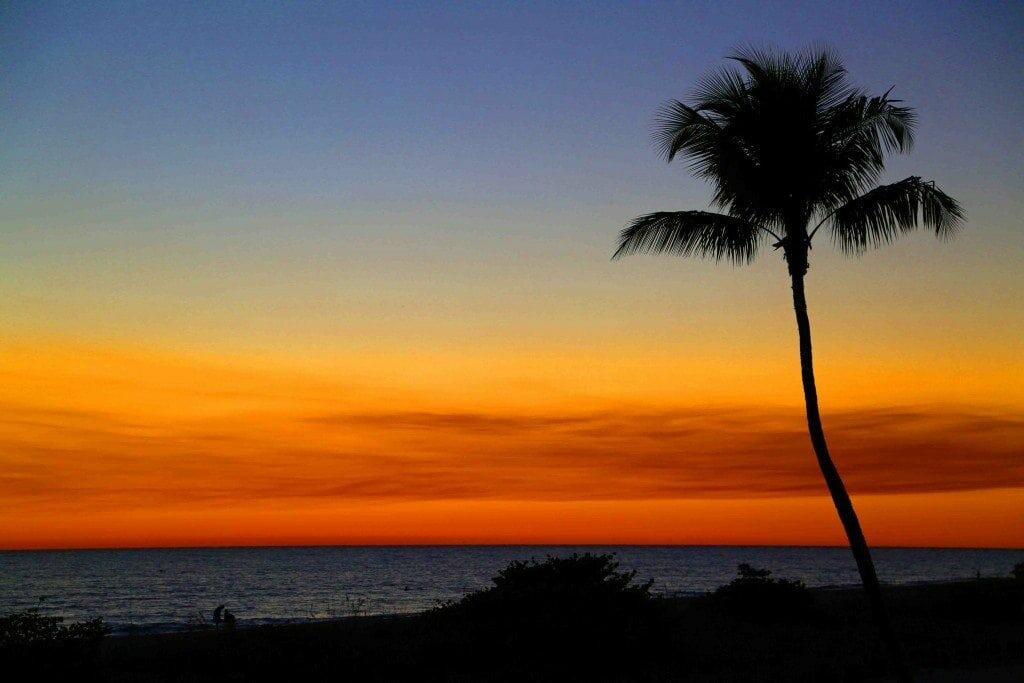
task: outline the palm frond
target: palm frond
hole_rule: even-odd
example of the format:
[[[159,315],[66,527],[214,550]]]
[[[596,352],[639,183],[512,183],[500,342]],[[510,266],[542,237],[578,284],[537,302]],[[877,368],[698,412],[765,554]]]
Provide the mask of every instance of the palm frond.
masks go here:
[[[742,65],[748,77],[748,87],[755,87],[759,85],[775,85],[796,75],[804,56],[778,52],[771,50],[751,45],[747,45],[736,50],[726,58]]]
[[[852,95],[834,108],[830,113],[827,134],[835,145],[847,145],[868,142],[880,151],[895,152],[908,152],[913,143],[916,116],[912,108],[899,105],[900,100],[890,98],[891,89],[882,96],[871,97],[858,93]]]
[[[850,97],[854,90],[846,81],[847,71],[836,53],[827,47],[822,47],[817,51],[806,56],[807,65],[803,73],[804,87],[815,96],[817,115],[822,115]]]
[[[894,241],[899,235],[923,226],[932,229],[938,237],[950,237],[960,229],[965,218],[965,213],[958,203],[939,189],[934,182],[924,181],[920,177],[912,176],[896,183],[880,186],[846,203],[834,211],[829,218],[834,239],[845,253],[861,253],[869,247],[876,247]]]
[[[683,160],[695,176],[711,184],[711,208],[734,220],[786,237],[791,232],[805,237],[809,217],[832,216],[838,242],[855,252],[889,240],[922,222],[944,235],[959,227],[964,214],[955,201],[919,179],[868,192],[880,182],[888,154],[908,151],[914,142],[915,113],[888,92],[875,97],[851,85],[846,71],[836,54],[824,47],[793,53],[745,46],[730,56],[728,65],[702,78],[687,99],[668,101],[658,113],[653,142],[666,161]],[[641,249],[664,250],[742,261],[749,258],[744,241],[718,242],[722,234],[700,232],[696,226],[700,211],[681,214],[653,214],[637,219],[634,241],[620,243],[619,254]],[[752,231],[754,248],[760,233]]]
[[[618,246],[612,259],[635,253],[665,253],[682,256],[699,256],[717,261],[727,259],[737,265],[753,261],[762,238],[760,230],[750,222],[728,215],[703,211],[681,211],[677,212],[657,212],[640,216],[632,221],[621,233]]]
[[[662,105],[657,115],[654,136],[655,145],[659,152],[670,163],[679,152],[686,150],[695,153],[714,146],[716,137],[721,134],[721,130],[715,121],[693,108],[677,100],[671,100]]]

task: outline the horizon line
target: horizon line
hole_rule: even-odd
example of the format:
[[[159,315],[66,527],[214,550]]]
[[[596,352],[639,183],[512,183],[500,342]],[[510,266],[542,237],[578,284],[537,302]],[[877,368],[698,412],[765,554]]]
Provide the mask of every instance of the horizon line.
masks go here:
[[[769,548],[850,549],[847,544],[795,544],[779,543],[775,544],[741,543],[626,543],[618,542],[596,543],[551,542],[539,543],[457,543],[406,542],[402,543],[320,543],[173,545],[76,546],[30,547],[0,547],[0,552],[65,552],[88,551],[161,550],[305,549],[328,548],[550,548],[566,547],[593,548],[621,547],[626,548]],[[948,545],[893,545],[873,544],[871,549],[912,550],[992,550],[1024,552],[1024,546],[970,546]]]

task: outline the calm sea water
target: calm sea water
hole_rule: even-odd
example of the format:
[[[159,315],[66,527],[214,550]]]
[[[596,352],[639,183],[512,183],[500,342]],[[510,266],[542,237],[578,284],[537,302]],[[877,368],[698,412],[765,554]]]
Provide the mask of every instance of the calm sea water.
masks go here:
[[[332,618],[354,614],[417,612],[487,585],[490,577],[511,560],[589,552],[615,552],[623,569],[636,570],[640,579],[654,579],[656,592],[680,594],[705,592],[731,580],[741,561],[773,570],[777,576],[801,579],[811,586],[843,586],[859,582],[849,550],[841,548],[590,546],[435,546],[427,547],[331,547],[23,551],[0,552],[0,613],[33,607],[74,620],[101,616],[119,632],[178,629],[205,619],[219,603],[226,603],[243,625]],[[1024,560],[1023,551],[974,549],[876,549],[875,557],[882,580],[894,583],[938,581],[976,576],[1007,575],[1014,563]]]

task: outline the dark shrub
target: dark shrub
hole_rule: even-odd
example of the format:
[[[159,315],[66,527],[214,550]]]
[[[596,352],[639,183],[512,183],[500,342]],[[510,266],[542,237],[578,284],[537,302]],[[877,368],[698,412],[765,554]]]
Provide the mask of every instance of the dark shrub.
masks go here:
[[[1013,579],[977,579],[972,581],[964,581],[934,586],[927,592],[927,599],[915,606],[917,613],[936,619],[945,619],[959,621],[971,620],[991,624],[1024,620],[1024,584]]]
[[[1024,562],[1016,564],[1011,572],[1014,577],[1019,580],[1024,580]]]
[[[579,672],[580,668],[596,667],[605,670],[633,664],[639,658],[648,658],[668,631],[661,602],[650,595],[651,582],[634,584],[635,572],[620,572],[612,555],[586,554],[563,558],[549,557],[545,561],[513,562],[492,579],[494,585],[439,608],[434,615],[456,627],[476,654],[486,658],[498,657],[506,663],[531,669],[571,668]]]
[[[99,618],[80,623],[64,624],[62,617],[44,616],[36,610],[26,610],[0,617],[0,670],[6,675],[24,676],[29,675],[39,680],[48,680],[60,675],[74,674],[80,678],[94,675],[99,642],[110,630]]]
[[[810,614],[813,603],[813,597],[803,582],[796,580],[771,578],[771,571],[766,569],[756,569],[745,563],[738,566],[738,577],[726,585],[719,587],[712,595],[713,602],[735,615],[757,621],[775,621],[804,618]]]

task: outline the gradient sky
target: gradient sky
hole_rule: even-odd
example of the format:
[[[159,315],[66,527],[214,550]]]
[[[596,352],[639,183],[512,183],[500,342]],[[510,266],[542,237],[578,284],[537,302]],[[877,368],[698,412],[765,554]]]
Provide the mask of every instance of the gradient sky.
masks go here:
[[[889,88],[919,111],[917,147],[891,164],[890,180],[914,174],[935,180],[968,210],[967,230],[952,243],[917,234],[855,260],[834,253],[825,240],[814,250],[808,284],[820,394],[834,454],[856,498],[870,540],[879,544],[1024,546],[1024,247],[1022,243],[1024,14],[1019,3],[814,3],[517,4],[3,3],[0,16],[0,547],[421,542],[842,543],[842,533],[819,479],[802,423],[796,335],[785,268],[775,252],[742,269],[654,256],[609,261],[619,227],[639,212],[706,207],[711,193],[681,165],[667,166],[651,151],[650,125],[660,101],[681,96],[736,45],[834,46],[856,82],[879,93]]]

